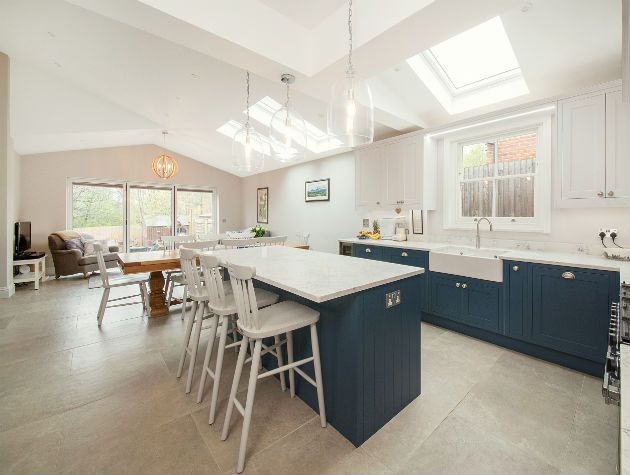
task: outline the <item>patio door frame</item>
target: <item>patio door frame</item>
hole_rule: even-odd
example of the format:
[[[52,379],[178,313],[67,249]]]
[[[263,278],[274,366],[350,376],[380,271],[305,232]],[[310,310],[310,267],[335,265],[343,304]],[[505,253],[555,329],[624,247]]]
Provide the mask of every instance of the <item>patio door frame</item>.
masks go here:
[[[66,229],[73,230],[73,224],[72,220],[73,214],[73,185],[77,184],[111,186],[122,186],[123,190],[123,248],[124,252],[128,252],[129,239],[129,225],[130,189],[134,187],[161,189],[170,189],[171,195],[171,227],[173,233],[175,231],[177,222],[177,191],[193,191],[209,192],[213,193],[212,209],[214,232],[218,233],[219,226],[218,205],[218,192],[216,187],[200,185],[168,184],[157,182],[143,182],[108,179],[83,178],[79,177],[68,177],[66,180]]]

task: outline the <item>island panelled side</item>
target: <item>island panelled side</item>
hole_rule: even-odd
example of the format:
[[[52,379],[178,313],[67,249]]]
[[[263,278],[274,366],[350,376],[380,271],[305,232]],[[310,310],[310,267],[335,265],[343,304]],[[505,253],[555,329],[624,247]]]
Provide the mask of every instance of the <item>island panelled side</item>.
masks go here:
[[[420,341],[422,296],[421,290],[421,274],[321,303],[317,303],[264,283],[257,282],[256,286],[268,289],[280,294],[282,300],[293,300],[317,310],[321,313],[318,328],[327,417],[329,423],[356,446],[359,446],[421,393]],[[296,360],[311,356],[310,335],[306,329],[294,332],[294,356]],[[315,388],[296,375],[296,394],[317,412],[317,398]],[[386,294],[400,290],[400,303],[386,309]],[[276,366],[275,358],[266,357],[263,364],[270,369]],[[309,376],[314,377],[312,364],[304,368]]]

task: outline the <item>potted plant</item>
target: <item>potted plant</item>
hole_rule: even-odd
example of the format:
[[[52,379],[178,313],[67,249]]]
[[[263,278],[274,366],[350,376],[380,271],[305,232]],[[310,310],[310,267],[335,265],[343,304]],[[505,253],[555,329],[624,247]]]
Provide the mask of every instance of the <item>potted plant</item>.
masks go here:
[[[250,229],[250,233],[251,232],[255,233],[255,238],[264,237],[267,231],[266,229],[259,225],[256,225]]]

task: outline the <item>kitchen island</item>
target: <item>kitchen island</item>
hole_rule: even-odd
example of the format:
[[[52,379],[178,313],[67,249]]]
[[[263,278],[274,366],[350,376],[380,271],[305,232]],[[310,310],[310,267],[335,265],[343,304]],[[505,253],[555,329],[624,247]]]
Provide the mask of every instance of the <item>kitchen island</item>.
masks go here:
[[[318,326],[327,417],[329,423],[356,446],[360,445],[420,394],[420,339],[421,297],[419,278],[425,270],[421,268],[277,246],[212,251],[223,264],[229,262],[256,267],[256,285],[278,293],[282,300],[293,300],[318,310],[321,316]],[[310,356],[310,333],[306,330],[294,332],[294,351],[296,361]],[[298,377],[296,381],[296,394],[317,412],[318,408],[315,388]],[[275,358],[268,357],[263,363],[270,369],[276,365]],[[313,368],[307,365],[304,370],[313,378]]]

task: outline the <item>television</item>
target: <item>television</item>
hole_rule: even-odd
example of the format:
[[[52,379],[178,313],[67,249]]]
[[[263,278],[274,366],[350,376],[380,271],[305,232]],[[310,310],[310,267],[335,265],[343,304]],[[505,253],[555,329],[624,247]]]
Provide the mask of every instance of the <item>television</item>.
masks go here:
[[[31,245],[31,222],[26,221],[22,222],[16,222],[15,225],[14,241],[15,245],[14,250],[15,254],[19,256],[23,254],[30,249]]]

